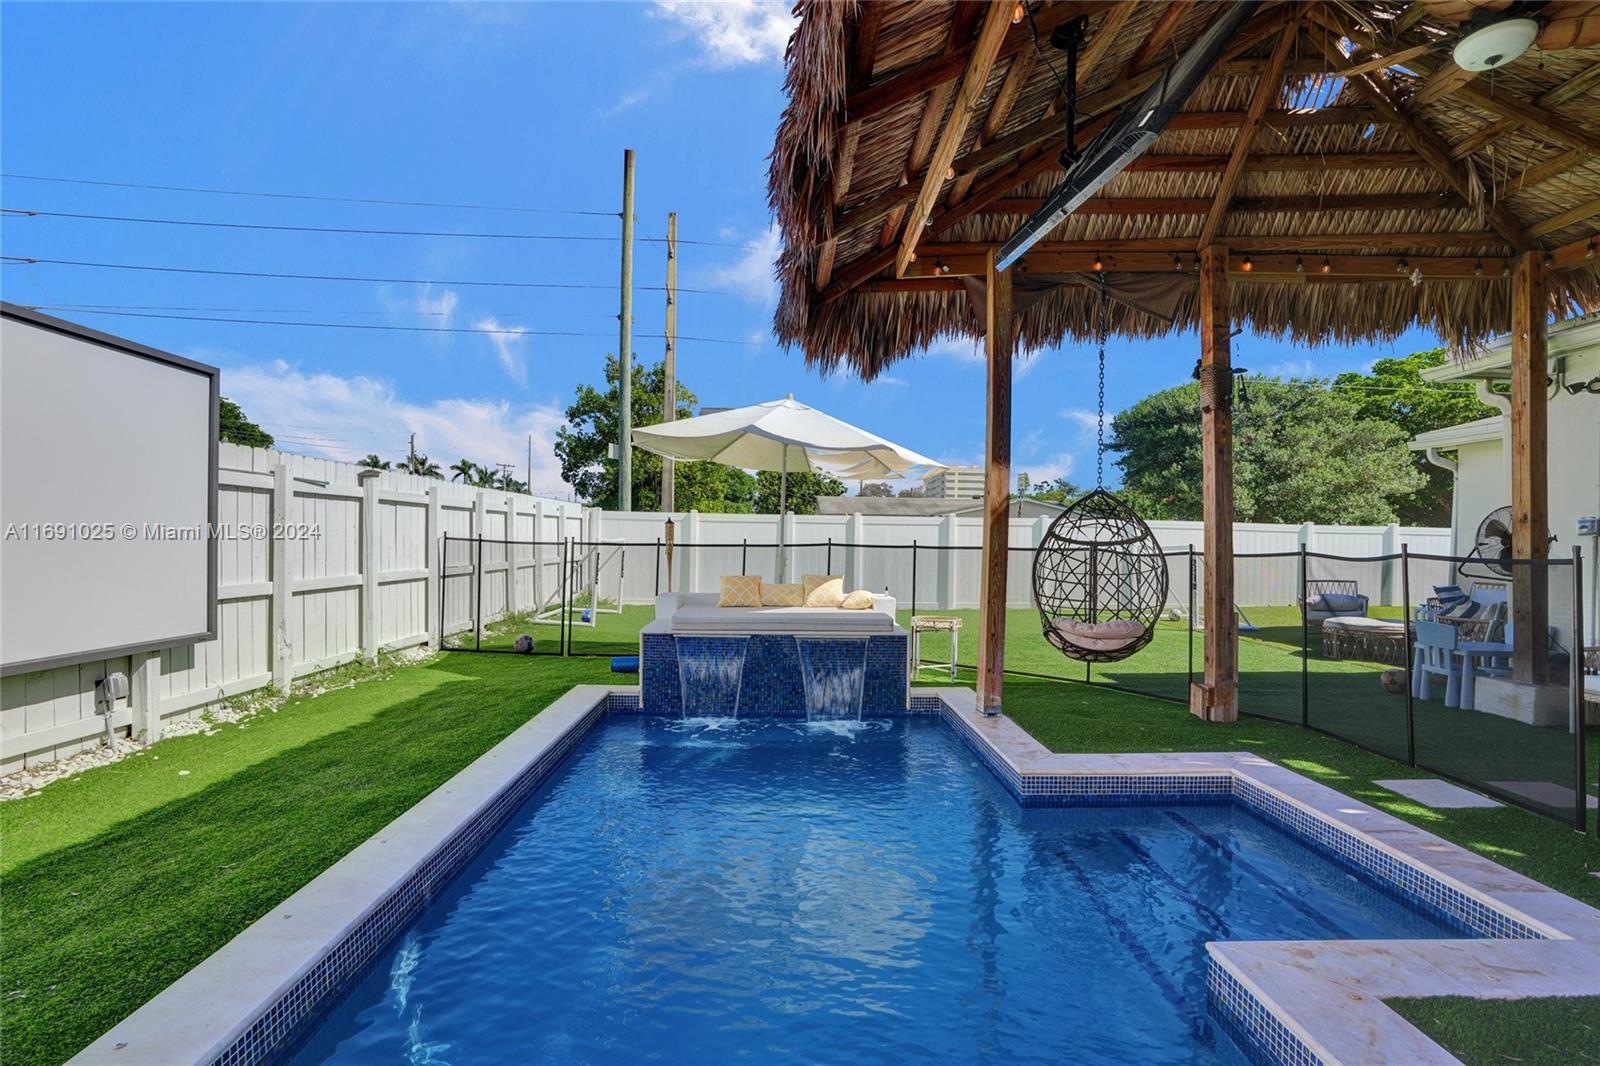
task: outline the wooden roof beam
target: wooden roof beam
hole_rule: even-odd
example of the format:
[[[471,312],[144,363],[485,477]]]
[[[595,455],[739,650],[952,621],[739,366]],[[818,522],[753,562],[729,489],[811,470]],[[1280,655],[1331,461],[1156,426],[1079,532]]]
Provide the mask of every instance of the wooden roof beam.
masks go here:
[[[1179,23],[1192,5],[1193,0],[1172,0],[1167,5],[1138,49],[1130,60],[1126,70],[1129,75],[1137,72],[1150,62],[1170,40]]]
[[[1367,212],[1397,210],[1468,209],[1454,192],[1428,193],[1319,195],[1293,195],[1235,199],[1230,206],[1231,214],[1285,212],[1306,213],[1329,212]],[[1213,207],[1213,198],[1158,197],[1136,198],[1093,197],[1075,210],[1074,214],[1119,216],[1149,214],[1207,215]],[[999,199],[985,211],[991,214],[1029,215],[1045,203],[1041,196]],[[1226,163],[1225,157],[1216,157],[1220,166]]]
[[[1345,281],[1385,282],[1410,284],[1412,271],[1421,270],[1423,281],[1502,281],[1512,258],[1506,255],[1462,256],[1375,254],[1361,255],[1333,253],[1239,251],[1229,248],[1228,269],[1240,280],[1262,283],[1302,283]],[[1041,250],[1036,245],[1012,268],[1023,274],[1094,273],[1096,261],[1104,273],[1194,273],[1197,256],[1190,250],[1154,251]],[[960,277],[982,275],[984,267],[983,254],[969,252],[926,257],[914,265],[907,280],[958,282]],[[1570,254],[1581,259],[1586,250],[1580,247]]]
[[[1500,199],[1552,178],[1587,158],[1586,154],[1578,149],[1570,149],[1546,161],[1530,168],[1499,186],[1495,191],[1495,199]]]
[[[837,251],[838,238],[831,225],[831,221],[836,215],[835,206],[847,198],[853,176],[854,164],[861,133],[861,121],[846,121],[839,134],[840,146],[835,167],[830,200],[830,236],[820,245],[814,281],[815,287],[820,290],[829,284]],[[852,90],[867,83],[870,77],[878,39],[887,5],[882,3],[870,3],[859,6],[847,75],[847,84]]]
[[[1556,215],[1530,226],[1527,231],[1529,236],[1537,238],[1585,221],[1600,214],[1600,198],[1592,198]]]
[[[1296,38],[1298,23],[1297,19],[1283,29],[1253,94],[1246,118],[1237,135],[1232,153],[1220,180],[1210,212],[1202,229],[1197,248],[1204,248],[1215,242],[1230,203],[1244,170],[1245,159],[1250,153],[1256,131],[1269,105],[1280,92],[1282,67]]]
[[[1369,73],[1351,78],[1347,82],[1398,127],[1409,144],[1467,203],[1482,203],[1482,211],[1489,224],[1515,248],[1521,250],[1532,247],[1532,242],[1522,231],[1520,225],[1502,203],[1488,203],[1468,162],[1451,159],[1447,143],[1416,117],[1405,113],[1391,97],[1379,75]],[[1340,61],[1343,55],[1324,33],[1312,33],[1311,40],[1334,62]]]
[[[940,54],[910,65],[859,91],[847,95],[846,112],[851,121],[864,120],[959,78],[969,65],[975,45],[963,44],[948,48]],[[1041,37],[1046,37],[1057,27],[1081,15],[1092,15],[1119,5],[1107,0],[1098,2],[1071,2],[1052,4],[1035,14],[1034,19]],[[1001,60],[1033,48],[1029,27],[1025,24],[1010,28],[993,59]],[[1004,3],[1008,17],[1012,6]]]
[[[1013,59],[990,107],[980,132],[975,147],[980,148],[994,139],[1007,120],[1035,65],[1037,53],[1030,51],[1019,54]],[[976,172],[968,171],[957,176],[948,194],[949,203],[959,203],[968,193],[976,176]]]
[[[979,33],[949,115],[922,179],[918,194],[906,221],[895,263],[895,276],[903,276],[924,228],[924,220],[930,217],[948,172],[953,163],[968,125],[983,93],[1000,48],[1010,27],[1011,8],[1003,3],[993,3],[986,8]]]

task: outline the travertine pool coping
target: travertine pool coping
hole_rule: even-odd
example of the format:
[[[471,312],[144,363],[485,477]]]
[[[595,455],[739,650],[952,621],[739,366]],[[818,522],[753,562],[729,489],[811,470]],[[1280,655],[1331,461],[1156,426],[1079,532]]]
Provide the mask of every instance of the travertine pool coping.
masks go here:
[[[1070,780],[1189,777],[1247,783],[1474,898],[1543,939],[1497,940],[1229,942],[1207,944],[1213,968],[1278,1037],[1263,1038],[1277,1058],[1331,1063],[1441,1063],[1455,1060],[1380,1001],[1385,997],[1431,995],[1498,997],[1600,994],[1600,912],[1392,816],[1250,753],[1060,754],[1051,752],[1007,717],[980,715],[972,689],[917,687],[912,704],[940,701],[939,713],[1012,788],[1055,788]],[[585,685],[571,690],[103,1035],[71,1061],[82,1064],[246,1063],[267,1056],[350,979],[343,969],[380,954],[397,927],[404,926],[607,711],[637,708],[637,688]]]

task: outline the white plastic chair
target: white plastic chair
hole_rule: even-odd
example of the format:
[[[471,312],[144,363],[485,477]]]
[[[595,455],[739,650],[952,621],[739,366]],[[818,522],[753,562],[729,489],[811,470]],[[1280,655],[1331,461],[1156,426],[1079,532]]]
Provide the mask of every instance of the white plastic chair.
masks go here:
[[[1447,707],[1459,706],[1460,695],[1460,665],[1457,660],[1458,634],[1454,626],[1444,623],[1418,620],[1412,624],[1415,644],[1412,671],[1413,697],[1426,700],[1431,698],[1431,681],[1434,676],[1444,676],[1446,683],[1444,702]]]

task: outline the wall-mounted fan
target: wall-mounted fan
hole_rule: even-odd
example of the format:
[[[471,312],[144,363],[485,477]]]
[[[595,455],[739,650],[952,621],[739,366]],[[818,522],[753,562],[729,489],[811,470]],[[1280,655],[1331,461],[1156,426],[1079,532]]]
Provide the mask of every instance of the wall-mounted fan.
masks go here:
[[[1491,511],[1479,524],[1475,536],[1475,546],[1468,560],[1457,567],[1460,576],[1502,581],[1511,576],[1510,566],[1500,560],[1510,557],[1512,552],[1512,510],[1508,505]]]

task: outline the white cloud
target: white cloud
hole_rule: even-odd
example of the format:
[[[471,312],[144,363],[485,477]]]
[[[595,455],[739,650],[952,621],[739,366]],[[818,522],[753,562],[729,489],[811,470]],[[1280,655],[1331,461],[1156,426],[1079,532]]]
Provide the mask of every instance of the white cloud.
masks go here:
[[[527,372],[525,356],[523,349],[526,339],[526,327],[501,323],[498,319],[492,316],[486,316],[476,319],[473,325],[478,330],[493,331],[485,334],[493,346],[502,365],[509,377],[519,385],[527,385]]]
[[[636,106],[651,97],[651,90],[646,88],[627,92],[618,97],[613,103],[599,110],[599,114],[604,117],[613,117]]]
[[[1021,442],[1020,451],[1025,458],[1031,458],[1038,455],[1044,446],[1045,434],[1043,428],[1034,428],[1025,434]]]
[[[1039,462],[1013,465],[1013,476],[1026,473],[1033,484],[1037,485],[1051,482],[1058,478],[1069,477],[1076,465],[1074,456],[1069,453],[1060,453]]]
[[[1085,409],[1067,409],[1062,412],[1062,417],[1066,419],[1077,428],[1084,439],[1093,439],[1100,424],[1101,417],[1097,412]],[[1109,427],[1114,414],[1108,413],[1104,416],[1105,425]]]
[[[930,357],[954,359],[959,362],[983,364],[986,358],[981,338],[945,336],[938,339],[926,349],[924,354]]]
[[[724,267],[713,268],[709,276],[714,286],[736,292],[769,307],[776,303],[778,288],[774,265],[780,249],[779,227],[774,223],[759,237],[747,243],[743,254],[734,262]]]
[[[417,448],[445,467],[463,456],[481,463],[513,462],[518,478],[524,470],[528,434],[534,435],[532,485],[535,492],[567,492],[553,449],[556,430],[565,423],[561,409],[547,405],[514,406],[507,401],[446,396],[421,405],[399,399],[391,382],[362,376],[346,377],[321,372],[305,373],[281,360],[262,365],[250,365],[223,371],[223,391],[266,427],[289,426],[300,444],[292,449],[348,461],[372,452],[391,458],[403,456],[409,434],[417,434]]]
[[[1269,375],[1284,378],[1301,378],[1316,377],[1316,366],[1310,359],[1296,361],[1292,360],[1271,365],[1267,371]]]
[[[438,318],[437,322],[431,324],[446,327],[451,326],[459,303],[459,294],[453,290],[441,289],[436,295],[432,283],[417,287],[413,302],[413,309],[420,315]]]
[[[681,35],[693,38],[700,48],[707,63],[714,67],[724,68],[745,65],[781,62],[797,21],[787,0],[655,0],[652,14],[675,25]]]
[[[1030,350],[1025,352],[1017,359],[1014,369],[1014,377],[1021,378],[1026,376],[1036,369],[1042,359],[1044,354],[1043,350]]]

